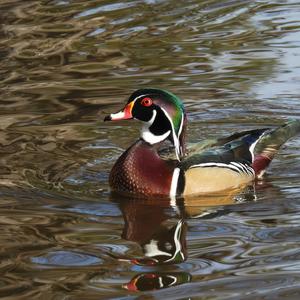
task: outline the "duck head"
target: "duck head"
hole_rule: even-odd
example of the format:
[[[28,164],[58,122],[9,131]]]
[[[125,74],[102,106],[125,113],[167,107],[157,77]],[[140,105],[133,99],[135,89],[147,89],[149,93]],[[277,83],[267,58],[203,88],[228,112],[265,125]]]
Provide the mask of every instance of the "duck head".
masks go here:
[[[141,138],[148,143],[153,145],[161,142],[167,139],[171,141],[174,146],[177,159],[180,160],[185,154],[185,150],[184,139],[186,123],[186,116],[182,102],[176,95],[164,90],[150,88],[152,89],[141,89],[134,92],[129,98],[124,108],[120,111],[109,115],[105,117],[104,121],[112,121],[134,119],[141,120],[144,124],[141,133]]]

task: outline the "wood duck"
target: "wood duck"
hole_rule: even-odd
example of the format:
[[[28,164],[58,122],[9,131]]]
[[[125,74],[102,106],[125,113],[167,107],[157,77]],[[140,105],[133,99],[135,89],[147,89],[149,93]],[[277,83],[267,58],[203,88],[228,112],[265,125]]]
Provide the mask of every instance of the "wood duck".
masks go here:
[[[140,138],[121,155],[112,168],[109,179],[110,186],[113,191],[141,197],[182,197],[209,194],[223,193],[229,190],[241,189],[262,175],[282,144],[290,138],[300,132],[300,120],[294,120],[274,129],[266,128],[246,131],[235,133],[229,136],[194,145],[187,151],[185,143],[185,137],[187,121],[186,115],[182,101],[175,95],[165,90],[149,88],[135,91],[129,98],[126,105],[120,112],[111,114],[105,117],[104,121],[111,121],[135,119],[142,121],[143,125]],[[170,157],[161,152],[162,145],[167,141],[171,142],[174,158]]]

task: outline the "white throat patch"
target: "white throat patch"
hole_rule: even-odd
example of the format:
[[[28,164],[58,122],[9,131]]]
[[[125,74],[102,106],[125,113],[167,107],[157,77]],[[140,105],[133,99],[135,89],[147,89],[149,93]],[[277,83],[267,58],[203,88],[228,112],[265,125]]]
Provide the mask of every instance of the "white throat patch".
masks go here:
[[[148,122],[145,122],[143,127],[142,128],[141,137],[148,143],[152,145],[163,141],[164,140],[168,137],[171,131],[171,130],[168,131],[162,135],[155,135],[149,131],[149,128],[153,123],[156,117],[157,113],[157,111],[155,110],[153,110],[153,114],[151,118]]]

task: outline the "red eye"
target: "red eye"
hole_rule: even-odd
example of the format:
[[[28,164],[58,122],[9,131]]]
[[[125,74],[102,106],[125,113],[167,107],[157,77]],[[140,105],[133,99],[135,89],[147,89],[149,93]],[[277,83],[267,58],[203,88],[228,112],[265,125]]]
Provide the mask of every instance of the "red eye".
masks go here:
[[[151,98],[147,97],[145,98],[143,98],[141,102],[142,105],[147,107],[151,106],[153,102]]]

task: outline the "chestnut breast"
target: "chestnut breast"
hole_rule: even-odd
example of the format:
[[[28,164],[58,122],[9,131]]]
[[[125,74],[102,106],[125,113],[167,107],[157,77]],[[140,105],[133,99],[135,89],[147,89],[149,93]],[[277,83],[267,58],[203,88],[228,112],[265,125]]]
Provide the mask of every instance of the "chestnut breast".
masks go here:
[[[158,154],[156,148],[142,140],[139,140],[120,156],[111,171],[109,180],[111,188],[116,191],[126,193],[132,193],[143,196],[168,196],[170,192],[172,177],[175,166],[175,162],[163,160]]]

